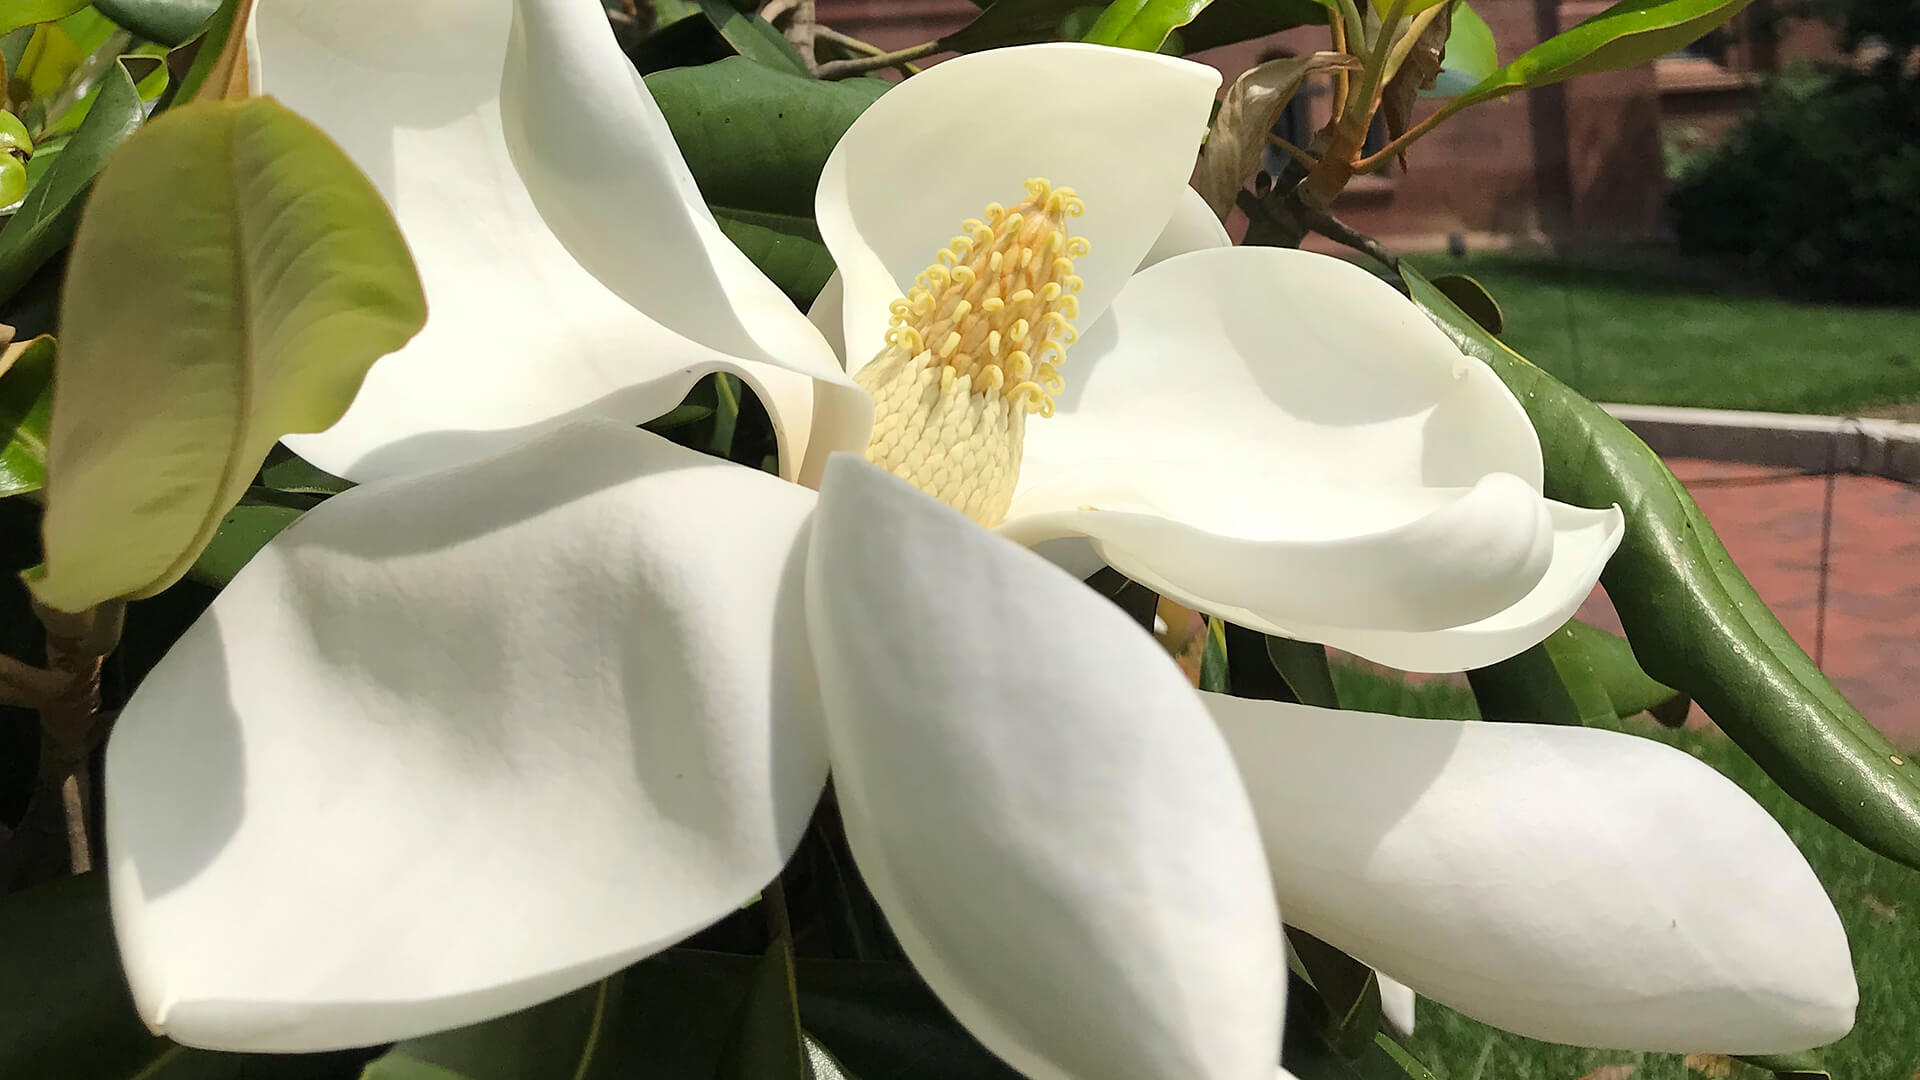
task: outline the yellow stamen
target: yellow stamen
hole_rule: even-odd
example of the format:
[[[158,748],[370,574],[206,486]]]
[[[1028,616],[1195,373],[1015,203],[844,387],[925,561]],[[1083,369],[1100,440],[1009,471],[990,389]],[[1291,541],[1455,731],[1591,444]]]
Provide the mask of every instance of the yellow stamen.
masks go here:
[[[1027,413],[1050,416],[1064,384],[1055,367],[1074,340],[1081,279],[1073,273],[1073,260],[1089,253],[1086,239],[1067,234],[1066,219],[1082,214],[1085,206],[1073,191],[1036,178],[1027,182],[1027,198],[1012,209],[989,203],[981,219],[968,219],[904,299],[893,302],[885,349],[855,377],[873,397],[877,413],[866,456],[989,527],[1003,521],[1018,476]]]

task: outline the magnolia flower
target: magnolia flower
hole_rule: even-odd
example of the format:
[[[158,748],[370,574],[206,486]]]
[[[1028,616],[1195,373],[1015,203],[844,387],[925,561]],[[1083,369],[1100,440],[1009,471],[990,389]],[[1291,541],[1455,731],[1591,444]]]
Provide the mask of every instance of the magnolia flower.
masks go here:
[[[731,913],[782,870],[831,771],[859,868],[912,961],[963,1025],[1032,1077],[1273,1078],[1285,977],[1280,917],[1481,1020],[1543,1038],[1621,1047],[1763,1052],[1817,1045],[1850,1027],[1855,992],[1844,934],[1817,880],[1779,828],[1734,786],[1685,754],[1616,733],[1341,713],[1195,692],[1147,633],[1028,544],[1079,570],[1101,561],[1194,608],[1413,669],[1452,670],[1499,660],[1544,638],[1587,594],[1621,533],[1621,515],[1544,501],[1539,445],[1514,397],[1392,290],[1346,263],[1291,251],[1233,248],[1184,182],[1218,79],[1209,68],[1166,57],[1070,44],[1000,50],[944,62],[882,96],[836,147],[817,191],[817,219],[841,274],[809,321],[725,240],[593,0],[259,0],[250,41],[253,78],[334,136],[380,187],[413,247],[432,310],[422,335],[374,368],[348,416],[295,449],[362,485],[319,506],[259,554],[138,689],[108,747],[108,856],[120,948],[141,1014],[191,1046],[284,1052],[372,1044],[497,1017],[595,981]],[[780,477],[707,458],[636,429],[709,370],[736,371],[767,403],[781,443]]]

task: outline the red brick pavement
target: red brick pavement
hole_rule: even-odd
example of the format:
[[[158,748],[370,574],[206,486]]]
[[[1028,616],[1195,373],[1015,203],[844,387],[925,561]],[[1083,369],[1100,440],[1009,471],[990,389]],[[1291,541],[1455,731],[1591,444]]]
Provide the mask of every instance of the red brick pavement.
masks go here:
[[[1920,488],[1874,477],[1836,476],[1822,667],[1839,689],[1897,745],[1920,748]],[[1812,654],[1816,648],[1822,524],[1827,479],[1766,467],[1676,459],[1668,463],[1689,488],[1735,560],[1795,639]],[[1617,618],[1599,591],[1582,611],[1582,618],[1618,630]]]

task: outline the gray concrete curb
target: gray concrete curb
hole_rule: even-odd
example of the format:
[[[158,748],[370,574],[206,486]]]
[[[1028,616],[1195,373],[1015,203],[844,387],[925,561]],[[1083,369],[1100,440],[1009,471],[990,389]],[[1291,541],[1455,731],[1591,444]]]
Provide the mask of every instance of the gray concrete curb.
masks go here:
[[[1661,455],[1800,469],[1811,472],[1842,471],[1863,473],[1911,483],[1920,483],[1920,424],[1886,420],[1656,406],[1605,404],[1604,408]]]

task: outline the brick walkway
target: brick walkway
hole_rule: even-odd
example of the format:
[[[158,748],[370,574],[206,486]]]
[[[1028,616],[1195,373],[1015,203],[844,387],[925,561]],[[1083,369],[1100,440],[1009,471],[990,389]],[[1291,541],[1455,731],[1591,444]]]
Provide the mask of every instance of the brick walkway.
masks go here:
[[[1841,476],[1836,477],[1822,668],[1849,699],[1899,746],[1920,749],[1920,488],[1874,477]],[[1822,519],[1827,480],[1782,469],[1677,459],[1669,464],[1692,492],[1737,563],[1798,642],[1813,655],[1816,644]],[[1596,593],[1581,617],[1616,630],[1619,625],[1603,595]]]

